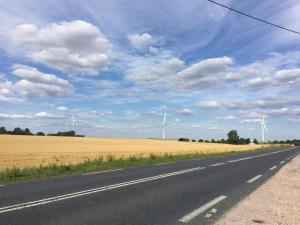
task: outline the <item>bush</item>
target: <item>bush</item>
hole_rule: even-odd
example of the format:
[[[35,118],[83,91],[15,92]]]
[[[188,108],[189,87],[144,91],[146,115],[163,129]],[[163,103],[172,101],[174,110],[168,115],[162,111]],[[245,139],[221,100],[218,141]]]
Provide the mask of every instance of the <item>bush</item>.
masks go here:
[[[199,139],[198,142],[204,142],[204,140],[203,139]]]
[[[44,136],[46,135],[42,132],[38,132],[37,131],[36,136]]]
[[[179,138],[178,141],[188,142],[191,141],[187,138]]]
[[[195,138],[194,140],[193,138],[192,142],[196,142]]]

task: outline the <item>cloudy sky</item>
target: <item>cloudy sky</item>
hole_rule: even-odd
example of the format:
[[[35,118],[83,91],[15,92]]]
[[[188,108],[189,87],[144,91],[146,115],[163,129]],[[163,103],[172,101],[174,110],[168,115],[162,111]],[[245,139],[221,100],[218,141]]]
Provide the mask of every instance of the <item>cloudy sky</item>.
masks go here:
[[[33,131],[54,132],[71,129],[71,113],[75,115],[77,133],[93,136],[118,137],[161,137],[161,124],[164,112],[168,113],[166,133],[167,138],[189,137],[194,138],[224,138],[229,129],[237,129],[241,136],[260,139],[260,121],[262,115],[266,115],[269,129],[266,139],[300,138],[300,36],[242,16],[215,5],[205,0],[174,0],[171,5],[168,0],[138,1],[114,0],[110,1],[88,0],[84,1],[68,0],[23,0],[8,1],[0,0],[0,125],[11,129],[17,126],[29,128]],[[245,1],[231,0],[218,0],[222,3],[242,11],[285,27],[300,31],[300,2],[296,0],[249,0]]]

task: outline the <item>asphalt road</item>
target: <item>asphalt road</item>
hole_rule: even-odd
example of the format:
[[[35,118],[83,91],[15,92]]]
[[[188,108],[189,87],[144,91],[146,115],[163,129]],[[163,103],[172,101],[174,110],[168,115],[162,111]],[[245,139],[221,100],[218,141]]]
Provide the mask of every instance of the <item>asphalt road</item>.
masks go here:
[[[300,148],[292,147],[274,151],[263,151],[197,160],[190,160],[166,164],[159,164],[148,166],[96,173],[56,177],[38,180],[17,182],[0,186],[0,224],[8,225],[12,224],[75,225],[125,225],[147,224],[156,225],[211,224],[222,214],[242,198],[253,191],[274,174],[300,152]]]

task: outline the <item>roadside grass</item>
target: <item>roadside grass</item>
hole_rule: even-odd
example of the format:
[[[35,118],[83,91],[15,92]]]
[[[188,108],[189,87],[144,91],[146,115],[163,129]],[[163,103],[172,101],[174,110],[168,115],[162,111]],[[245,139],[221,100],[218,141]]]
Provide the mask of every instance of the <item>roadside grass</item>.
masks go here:
[[[109,170],[122,168],[135,167],[154,164],[170,162],[193,159],[200,159],[212,157],[221,156],[244,153],[249,152],[256,152],[268,149],[273,150],[283,146],[275,146],[277,147],[261,148],[253,150],[237,151],[229,151],[229,150],[222,152],[207,152],[197,153],[199,152],[184,154],[169,154],[157,155],[151,154],[146,157],[131,156],[124,158],[115,158],[114,155],[109,155],[105,157],[101,156],[96,159],[92,160],[87,160],[81,163],[75,164],[50,164],[46,166],[33,167],[19,168],[15,167],[13,168],[0,171],[0,183],[6,183],[21,180],[40,178],[56,176],[63,175],[78,174],[92,172]]]

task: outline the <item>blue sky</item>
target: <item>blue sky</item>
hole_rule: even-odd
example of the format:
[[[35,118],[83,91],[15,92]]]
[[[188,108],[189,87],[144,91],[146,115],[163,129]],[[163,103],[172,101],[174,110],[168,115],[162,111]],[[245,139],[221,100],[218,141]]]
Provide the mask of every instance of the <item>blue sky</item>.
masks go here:
[[[185,1],[181,0],[169,1],[127,1],[123,0],[101,1],[61,1],[0,1],[0,125],[11,129],[17,126],[29,128],[33,131],[54,132],[71,129],[71,114],[75,115],[77,121],[76,132],[90,136],[115,137],[161,137],[162,119],[165,111],[168,115],[167,120],[166,137],[171,138],[185,137],[210,139],[215,138],[224,138],[230,129],[237,129],[240,136],[260,139],[260,123],[262,115],[266,115],[269,131],[266,136],[268,140],[278,139],[299,138],[300,112],[300,36],[239,15],[203,0]],[[219,0],[219,2],[258,17],[291,29],[300,30],[300,2],[295,0],[280,1],[278,0],[252,1]]]

